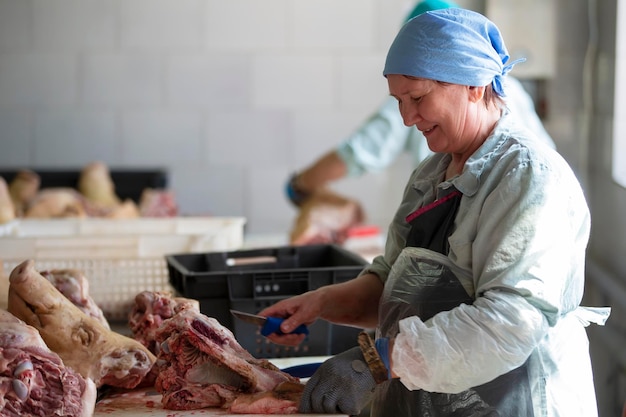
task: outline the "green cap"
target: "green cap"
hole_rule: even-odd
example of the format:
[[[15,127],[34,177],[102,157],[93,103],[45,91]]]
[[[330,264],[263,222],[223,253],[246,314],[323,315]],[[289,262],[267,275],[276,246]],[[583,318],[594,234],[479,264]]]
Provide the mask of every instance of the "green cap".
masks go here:
[[[405,22],[408,21],[416,16],[425,12],[435,10],[448,8],[453,7],[460,7],[453,2],[449,1],[441,0],[423,0],[418,3],[405,19]]]

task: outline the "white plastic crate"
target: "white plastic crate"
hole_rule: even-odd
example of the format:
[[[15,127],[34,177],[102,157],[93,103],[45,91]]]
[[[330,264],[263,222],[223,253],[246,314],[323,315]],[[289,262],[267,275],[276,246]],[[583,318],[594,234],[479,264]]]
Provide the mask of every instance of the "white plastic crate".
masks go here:
[[[72,268],[83,271],[89,282],[89,293],[110,321],[123,321],[127,320],[135,295],[143,290],[160,291],[172,291],[164,254],[239,250],[243,246],[244,217],[178,217],[171,218],[108,219],[94,218],[82,219],[70,218],[45,220],[21,219],[0,227],[0,258],[5,274],[9,274],[15,266],[28,259],[34,259],[37,270],[62,269]]]

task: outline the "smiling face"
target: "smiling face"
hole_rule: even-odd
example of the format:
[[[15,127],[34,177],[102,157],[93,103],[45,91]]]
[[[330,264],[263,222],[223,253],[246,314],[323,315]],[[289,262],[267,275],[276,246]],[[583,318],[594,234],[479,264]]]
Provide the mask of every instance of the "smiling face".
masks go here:
[[[483,102],[485,87],[472,87],[455,84],[444,83],[431,80],[392,74],[387,76],[390,94],[398,100],[400,112],[406,126],[414,126],[423,133],[428,143],[429,148],[434,152],[445,152],[466,159],[484,142],[494,125],[498,115]]]

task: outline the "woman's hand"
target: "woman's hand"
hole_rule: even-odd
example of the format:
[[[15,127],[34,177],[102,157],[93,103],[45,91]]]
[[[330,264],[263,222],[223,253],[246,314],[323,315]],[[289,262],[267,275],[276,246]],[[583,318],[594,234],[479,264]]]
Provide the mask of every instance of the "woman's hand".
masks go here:
[[[288,334],[302,324],[309,325],[316,321],[321,316],[322,303],[320,295],[317,291],[310,291],[305,293],[280,301],[258,313],[259,315],[267,317],[272,316],[286,319],[281,324],[280,329],[284,334],[280,335],[276,333],[268,335],[267,338],[273,342],[279,344],[291,346],[297,346],[305,339],[306,335],[302,334]]]
[[[345,282],[326,286],[283,300],[259,312],[259,315],[277,317],[285,319],[279,329],[284,333],[289,333],[302,324],[310,325],[320,318],[332,323],[363,328],[375,328],[378,320],[378,304],[383,288],[383,284],[375,274],[364,274]],[[274,343],[292,346],[296,346],[304,340],[305,335],[287,334],[283,335],[272,334],[267,337]]]

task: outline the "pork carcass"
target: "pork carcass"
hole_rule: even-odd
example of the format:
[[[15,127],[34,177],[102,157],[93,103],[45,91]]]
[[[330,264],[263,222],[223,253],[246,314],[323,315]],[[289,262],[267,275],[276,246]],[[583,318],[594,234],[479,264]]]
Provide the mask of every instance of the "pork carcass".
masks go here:
[[[120,200],[115,191],[115,185],[110,175],[107,165],[99,161],[95,161],[86,165],[81,171],[78,183],[78,190],[91,202],[104,207],[114,207],[120,205]]]
[[[82,218],[87,216],[87,211],[85,208],[85,198],[77,191],[71,188],[63,187],[57,188],[47,188],[38,192],[25,208],[24,217],[45,219],[54,218],[77,217]]]
[[[78,373],[64,364],[58,355],[50,350],[34,327],[28,325],[7,311],[0,309],[0,415],[8,417],[29,416],[49,416],[64,417],[89,416],[93,414],[96,398],[96,388],[94,382],[84,378]]]
[[[16,218],[16,209],[13,201],[10,194],[8,185],[3,177],[0,177],[0,224],[8,223]]]
[[[105,385],[123,388],[133,388],[139,384],[155,363],[156,357],[140,343],[131,338],[107,329],[97,320],[85,314],[64,296],[45,278],[35,269],[33,260],[27,260],[14,268],[10,275],[8,309],[13,314],[38,330],[49,348],[58,354],[66,365],[78,371],[83,377],[92,379],[98,387]]]
[[[9,277],[5,273],[4,266],[0,260],[0,309],[7,310],[8,306]]]
[[[87,279],[82,271],[75,269],[51,269],[53,270],[40,271],[41,275],[47,279],[69,300],[82,311],[89,316],[99,321],[105,328],[110,329],[109,324],[100,308],[89,294],[89,284]]]
[[[139,341],[153,353],[158,356],[158,345],[156,342],[156,332],[165,320],[171,318],[177,313],[185,309],[191,309],[200,313],[199,301],[181,297],[174,297],[170,292],[160,291],[143,291],[135,296],[134,302],[129,317],[129,327],[132,333],[134,339]]]
[[[17,216],[21,217],[24,215],[26,208],[33,200],[40,189],[41,179],[38,174],[31,170],[24,169],[17,172],[9,186],[9,191],[15,207]]]
[[[156,339],[160,346],[157,364],[159,371],[155,386],[162,395],[163,407],[167,409],[184,410],[212,407],[229,408],[238,396],[272,391],[280,384],[286,382],[299,384],[299,380],[281,371],[267,360],[255,358],[237,342],[231,331],[224,327],[215,319],[204,315],[192,309],[185,309],[164,322],[156,332]],[[285,410],[284,402],[280,407]],[[293,405],[297,409],[297,401]]]

